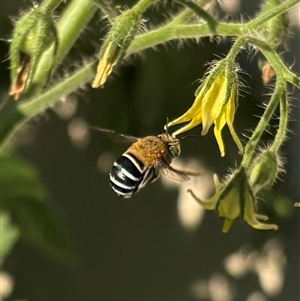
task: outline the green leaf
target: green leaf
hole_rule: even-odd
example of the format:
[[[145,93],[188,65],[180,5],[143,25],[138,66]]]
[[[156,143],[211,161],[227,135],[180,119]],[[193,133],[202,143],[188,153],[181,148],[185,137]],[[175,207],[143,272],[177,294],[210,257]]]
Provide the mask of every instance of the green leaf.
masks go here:
[[[47,202],[48,198],[47,191],[42,183],[36,170],[28,163],[16,157],[5,157],[1,159],[1,208],[10,214],[13,221],[24,238],[35,244],[53,257],[57,258],[69,263],[73,263],[75,258],[68,241],[63,221],[56,208]]]
[[[20,235],[20,231],[19,230],[16,226],[12,224],[10,218],[8,214],[4,212],[0,212],[0,265],[1,267],[3,263],[7,256],[10,252],[14,246],[18,239]]]

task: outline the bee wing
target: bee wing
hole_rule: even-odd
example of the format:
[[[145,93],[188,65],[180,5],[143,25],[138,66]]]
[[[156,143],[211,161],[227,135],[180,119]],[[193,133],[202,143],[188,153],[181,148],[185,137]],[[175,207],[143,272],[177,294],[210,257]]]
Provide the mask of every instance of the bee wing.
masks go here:
[[[102,132],[110,134],[117,135],[117,136],[125,138],[127,141],[131,142],[135,142],[139,139],[141,138],[139,138],[134,136],[126,135],[115,132],[115,131],[103,128],[97,127],[92,126],[92,127],[89,128],[92,129]]]
[[[178,170],[172,167],[166,162],[163,160],[161,160],[159,161],[161,166],[160,171],[163,175],[172,180],[180,182],[184,182],[190,180],[190,177],[188,176],[194,175],[198,175],[195,173],[187,172],[180,170]]]

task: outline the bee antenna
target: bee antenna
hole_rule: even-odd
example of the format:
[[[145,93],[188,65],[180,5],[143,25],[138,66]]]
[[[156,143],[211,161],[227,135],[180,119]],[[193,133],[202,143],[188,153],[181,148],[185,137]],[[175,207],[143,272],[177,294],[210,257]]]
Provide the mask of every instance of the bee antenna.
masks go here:
[[[166,117],[166,123],[164,127],[166,133],[168,134],[169,133],[168,122],[169,124],[169,119],[170,118]]]
[[[102,132],[117,134],[115,131],[99,127],[93,126],[91,126],[87,127],[91,130],[94,130]]]
[[[196,135],[189,135],[181,137],[180,136],[179,140],[183,140],[189,138],[202,138],[200,136]]]

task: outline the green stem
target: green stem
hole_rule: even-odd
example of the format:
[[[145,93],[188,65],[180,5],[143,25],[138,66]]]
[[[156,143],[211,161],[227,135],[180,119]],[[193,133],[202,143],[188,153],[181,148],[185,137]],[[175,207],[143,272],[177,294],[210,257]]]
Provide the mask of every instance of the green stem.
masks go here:
[[[39,8],[43,11],[46,12],[50,13],[54,11],[63,0],[44,0],[41,4]]]
[[[111,25],[113,23],[115,18],[118,14],[116,10],[112,8],[112,7],[108,1],[103,0],[97,1],[98,0],[93,0],[94,4],[101,10],[108,20]]]
[[[268,11],[263,13],[253,20],[248,23],[247,28],[250,29],[256,29],[267,21],[277,16],[286,12],[298,3],[300,2],[300,0],[289,0],[285,1],[281,4]]]
[[[175,0],[175,1],[180,3],[188,8],[192,11],[202,19],[206,21],[212,32],[214,32],[216,27],[218,23],[213,17],[198,5],[195,3],[189,0]]]
[[[277,153],[282,144],[285,139],[286,135],[288,120],[288,98],[286,93],[281,97],[280,102],[280,109],[279,124],[277,132],[272,145],[270,149],[271,150],[275,153]],[[286,91],[286,86],[285,89]]]
[[[170,26],[176,25],[180,25],[186,23],[194,14],[195,13],[191,10],[189,9],[185,9],[181,12],[171,20],[168,24]],[[198,1],[195,1],[195,4],[201,7],[205,6],[208,3],[212,1],[210,0],[202,0]]]
[[[212,33],[210,28],[209,28],[208,24],[203,24],[199,25],[177,25],[171,26],[167,25],[158,29],[153,30],[141,35],[138,35],[135,39],[131,44],[127,51],[127,55],[142,51],[142,50],[153,47],[158,45],[172,40],[189,39],[196,39],[201,37],[210,36],[214,34],[221,35],[237,36],[241,35],[241,24],[218,24],[217,28],[215,29],[215,33]]]
[[[245,150],[241,164],[241,167],[247,169],[251,161],[261,137],[274,113],[275,110],[281,100],[282,96],[285,92],[286,86],[285,81],[283,77],[277,74],[277,79],[274,91],[270,100],[265,110],[263,115],[260,119],[251,137],[246,145]]]
[[[244,37],[240,37],[238,38],[237,38],[231,47],[231,48],[226,57],[228,64],[231,64],[233,62],[240,51],[242,46],[245,44],[245,40]]]
[[[273,48],[271,48],[269,44],[261,40],[251,36],[247,37],[245,37],[245,40],[250,44],[257,47],[262,53],[265,57],[268,62],[269,62],[276,73],[282,73],[286,81],[287,81],[294,85],[300,89],[300,77],[297,76],[288,69],[283,62],[279,56]]]
[[[142,14],[148,7],[156,2],[160,1],[158,0],[141,0],[139,1],[131,8],[134,9],[137,14]]]

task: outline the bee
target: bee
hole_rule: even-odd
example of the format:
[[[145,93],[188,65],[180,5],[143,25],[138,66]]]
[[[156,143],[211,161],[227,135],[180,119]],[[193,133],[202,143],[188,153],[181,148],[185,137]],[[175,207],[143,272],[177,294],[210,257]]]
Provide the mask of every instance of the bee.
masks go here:
[[[149,183],[152,183],[159,178],[161,174],[175,181],[188,181],[191,175],[197,175],[194,173],[175,169],[170,164],[173,160],[179,156],[181,152],[180,142],[179,139],[172,136],[166,131],[160,135],[154,136],[148,136],[141,138],[119,134],[111,130],[99,128],[94,128],[100,131],[119,135],[132,143],[130,147],[114,162],[110,173],[109,174],[109,179],[111,187],[118,196],[125,198],[130,198],[134,194],[138,192]]]

